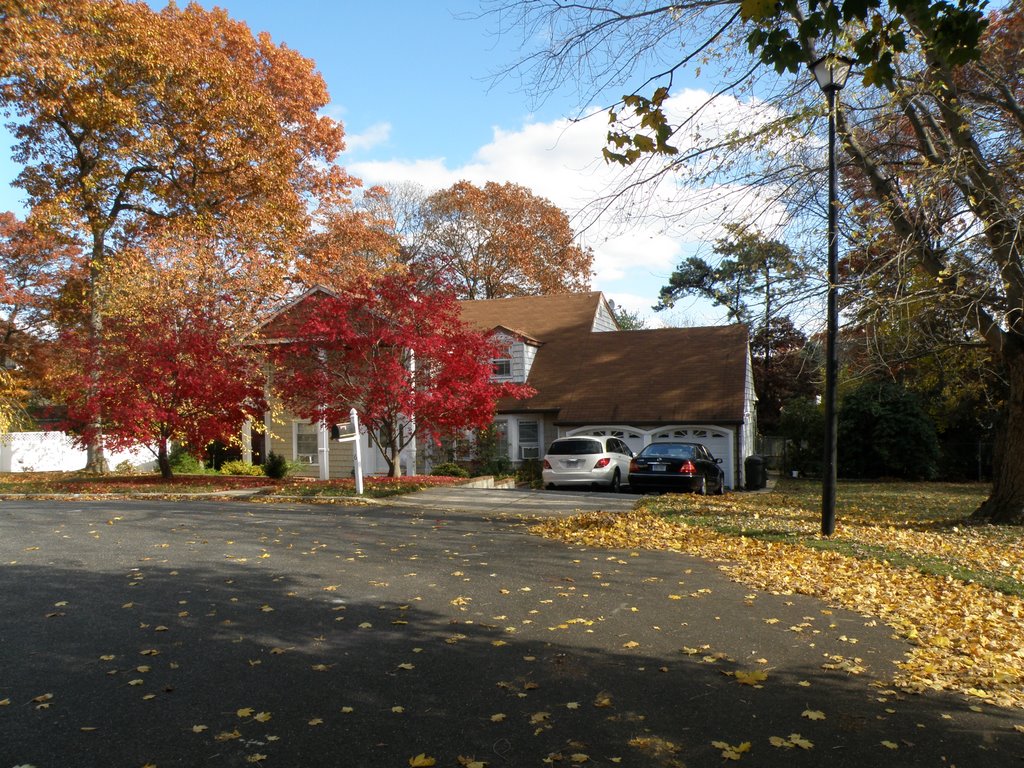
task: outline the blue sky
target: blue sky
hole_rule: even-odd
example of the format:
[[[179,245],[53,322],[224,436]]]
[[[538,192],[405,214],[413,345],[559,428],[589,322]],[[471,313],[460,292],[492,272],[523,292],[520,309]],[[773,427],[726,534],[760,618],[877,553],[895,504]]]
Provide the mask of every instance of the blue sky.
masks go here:
[[[414,181],[433,191],[465,178],[476,183],[513,181],[526,186],[574,214],[606,189],[614,173],[599,158],[607,125],[604,116],[572,126],[566,119],[581,109],[568,92],[552,95],[539,106],[511,80],[495,82],[491,75],[518,58],[518,36],[498,37],[494,18],[480,18],[477,0],[388,0],[384,2],[308,0],[232,0],[204,3],[224,7],[232,15],[314,60],[327,83],[332,100],[327,112],[344,123],[349,147],[340,162],[367,184]],[[711,219],[682,237],[649,225],[624,227],[609,216],[585,232],[584,239],[596,252],[594,286],[626,308],[647,314],[676,263],[715,233]],[[652,323],[700,324],[718,321],[720,314],[699,303],[684,303],[672,312],[657,316]],[[9,186],[17,171],[6,152],[0,161],[0,209],[20,210],[20,191]],[[702,90],[674,92],[682,110],[707,98]]]

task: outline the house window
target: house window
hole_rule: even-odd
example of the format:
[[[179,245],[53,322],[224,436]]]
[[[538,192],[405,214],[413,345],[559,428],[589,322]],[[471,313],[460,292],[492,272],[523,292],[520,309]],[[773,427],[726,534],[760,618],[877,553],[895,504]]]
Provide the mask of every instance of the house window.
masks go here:
[[[318,446],[319,424],[295,423],[295,460],[301,463],[318,464]]]
[[[519,459],[530,459],[539,458],[540,454],[539,447],[539,426],[538,422],[534,420],[528,421],[521,420],[518,422],[519,442]]]
[[[510,378],[512,375],[512,362],[510,358],[498,358],[492,360],[492,366],[493,376],[496,378]]]
[[[497,456],[507,458],[509,457],[509,445],[508,422],[503,420],[493,422],[493,434],[495,442],[495,452]]]

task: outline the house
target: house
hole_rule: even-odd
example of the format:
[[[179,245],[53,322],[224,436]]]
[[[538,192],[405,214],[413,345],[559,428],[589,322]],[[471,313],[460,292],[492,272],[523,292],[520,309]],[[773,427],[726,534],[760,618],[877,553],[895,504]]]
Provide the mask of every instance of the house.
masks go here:
[[[741,325],[621,331],[602,292],[461,301],[462,318],[473,327],[493,334],[509,352],[492,361],[496,380],[528,383],[537,393],[527,400],[500,400],[495,420],[499,442],[513,463],[541,457],[554,439],[561,436],[611,434],[621,438],[635,451],[652,441],[664,439],[691,440],[705,444],[722,461],[729,487],[743,487],[743,459],[753,452],[755,433],[755,399],[746,326]],[[323,477],[351,477],[353,461],[351,444],[332,443],[326,428],[277,410],[265,418],[266,448],[308,468],[299,474]],[[262,324],[266,344],[284,340],[306,308],[305,299],[322,288],[313,288]],[[385,463],[362,435],[364,471],[369,474],[385,471]],[[424,464],[414,445],[402,456],[403,472]]]
[[[742,487],[744,458],[753,452],[756,427],[755,398],[746,327],[741,325],[620,331],[608,303],[600,291],[581,294],[537,296],[461,302],[463,319],[478,329],[490,331],[508,342],[509,356],[494,360],[495,377],[530,384],[538,393],[530,399],[500,401],[496,418],[499,434],[514,462],[542,456],[555,437],[612,434],[624,440],[635,452],[650,442],[665,439],[691,440],[705,444],[722,461],[729,487]]]

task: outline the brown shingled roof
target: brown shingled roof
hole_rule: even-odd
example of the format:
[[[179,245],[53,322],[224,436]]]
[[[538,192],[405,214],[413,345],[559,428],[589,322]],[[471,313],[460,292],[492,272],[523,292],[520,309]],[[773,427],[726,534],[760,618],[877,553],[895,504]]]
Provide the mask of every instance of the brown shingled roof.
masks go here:
[[[744,396],[748,348],[746,327],[739,325],[697,328],[677,328],[593,333],[591,329],[603,295],[599,292],[461,302],[463,319],[479,329],[489,330],[499,325],[523,330],[542,343],[527,381],[539,394],[525,401],[506,400],[499,404],[499,412],[547,411],[556,413],[556,423],[567,425],[606,423],[654,424],[675,423],[741,423],[744,419]]]

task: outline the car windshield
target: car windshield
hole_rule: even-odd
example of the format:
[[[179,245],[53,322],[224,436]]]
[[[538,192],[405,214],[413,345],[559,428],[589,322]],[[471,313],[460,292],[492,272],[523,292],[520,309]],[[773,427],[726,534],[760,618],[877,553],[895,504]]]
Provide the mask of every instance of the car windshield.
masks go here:
[[[651,444],[643,449],[638,456],[644,458],[656,458],[689,459],[694,458],[694,446],[683,444]]]
[[[583,455],[604,453],[604,447],[599,441],[588,439],[573,439],[569,440],[560,440],[553,442],[548,453],[554,455]]]

